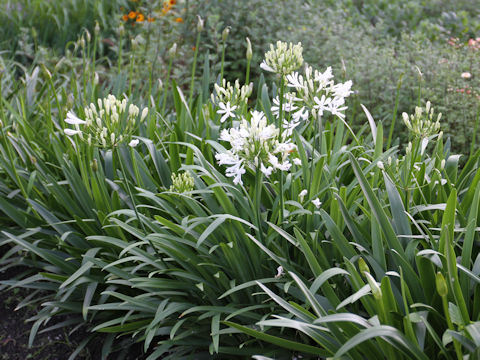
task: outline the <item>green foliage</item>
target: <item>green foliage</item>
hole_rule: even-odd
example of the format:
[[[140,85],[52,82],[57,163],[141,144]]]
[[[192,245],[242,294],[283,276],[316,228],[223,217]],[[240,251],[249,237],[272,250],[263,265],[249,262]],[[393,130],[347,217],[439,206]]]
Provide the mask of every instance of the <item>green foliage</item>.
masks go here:
[[[69,53],[60,58],[35,56],[23,66],[4,57],[0,107],[0,246],[6,251],[0,260],[0,271],[23,264],[28,270],[0,284],[0,289],[23,287],[33,290],[28,302],[40,308],[32,319],[31,344],[39,331],[49,331],[49,320],[65,314],[68,319],[57,326],[72,326],[92,332],[81,347],[97,336],[104,336],[102,358],[140,343],[147,359],[280,357],[304,357],[418,359],[438,358],[475,359],[479,352],[480,281],[479,258],[480,151],[471,151],[463,162],[446,135],[450,130],[461,136],[450,113],[457,92],[439,92],[436,86],[450,77],[466,83],[456,72],[478,73],[476,67],[460,68],[476,54],[473,49],[448,47],[451,58],[441,64],[435,59],[438,43],[421,43],[415,35],[404,35],[389,46],[390,37],[376,43],[371,28],[355,31],[337,8],[319,16],[314,2],[291,8],[267,2],[254,15],[304,13],[305,27],[290,24],[296,31],[289,35],[280,20],[275,26],[288,40],[304,37],[305,58],[312,65],[342,64],[333,71],[344,81],[353,77],[356,93],[351,95],[345,120],[326,111],[322,118],[312,111],[318,102],[296,100],[310,112],[289,136],[268,137],[268,144],[253,136],[257,146],[270,153],[276,141],[294,144],[277,162],[293,161],[288,171],[261,170],[254,157],[245,160],[241,183],[234,183],[217,156],[231,150],[224,131],[256,117],[248,108],[265,112],[265,127],[291,120],[291,113],[283,110],[276,117],[274,98],[285,92],[284,78],[258,76],[259,49],[272,39],[248,32],[256,50],[252,66],[256,100],[244,101],[223,121],[221,107],[211,101],[212,80],[223,70],[229,80],[245,75],[244,36],[234,28],[243,17],[251,18],[240,1],[230,10],[231,1],[204,4],[211,13],[203,31],[196,30],[195,7],[186,7],[184,23],[157,22],[161,26],[117,33],[119,44],[111,48],[114,58],[102,56],[100,36],[73,42]],[[84,119],[84,107],[111,94],[150,111],[129,134],[139,141],[135,148],[123,143],[104,148],[65,134],[67,112],[71,110]],[[395,127],[405,134],[391,145],[389,132],[394,113],[409,112],[428,95],[437,111],[442,111],[441,132],[436,129],[414,135],[398,120]],[[227,41],[226,64],[216,62],[224,48],[211,46],[226,22],[214,14],[236,13]],[[354,4],[361,14],[379,12],[368,2]],[[197,48],[204,36],[213,53],[210,57]],[[171,31],[166,39],[160,39],[162,27]],[[177,54],[167,52],[179,38]],[[415,64],[423,71],[421,77],[410,68]],[[267,156],[263,156],[265,165],[275,163]],[[411,2],[415,14],[423,9]],[[273,30],[266,21],[263,32]],[[396,84],[404,71],[402,87]],[[439,83],[427,87],[429,78]]]

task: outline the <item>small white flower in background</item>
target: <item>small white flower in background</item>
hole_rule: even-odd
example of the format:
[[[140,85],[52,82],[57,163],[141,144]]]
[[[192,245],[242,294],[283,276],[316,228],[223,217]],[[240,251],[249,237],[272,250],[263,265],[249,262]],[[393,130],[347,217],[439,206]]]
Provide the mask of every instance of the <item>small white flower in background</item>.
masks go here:
[[[302,202],[303,202],[304,198],[307,194],[307,190],[305,189],[301,191],[298,196],[299,196],[299,201]]]
[[[135,147],[139,144],[139,140],[137,139],[132,139],[129,143],[128,145],[131,147]]]
[[[312,200],[312,203],[317,209],[320,208],[320,207],[322,203],[319,199],[320,198],[315,198],[317,199]]]
[[[416,137],[424,139],[436,134],[439,133],[440,127],[440,120],[442,115],[440,112],[438,115],[436,121],[433,118],[434,113],[434,109],[431,105],[430,101],[427,101],[425,108],[425,112],[421,107],[415,107],[415,113],[409,116],[406,112],[402,113],[402,117],[404,122],[406,126]],[[428,139],[424,145],[428,144]]]
[[[277,267],[277,275],[276,273],[275,278],[279,278],[284,275],[284,270],[282,266],[278,266],[280,267]]]
[[[470,79],[472,76],[470,72],[463,72],[461,75],[462,78],[465,79]]]
[[[383,170],[385,169],[384,164],[382,161],[378,161],[377,163],[377,167],[382,170]]]
[[[294,158],[293,160],[294,164],[298,166],[302,165],[302,162],[300,158]]]
[[[148,109],[146,106],[142,111],[141,117],[140,119],[141,123],[146,117],[148,113]]]
[[[216,112],[219,114],[221,114],[223,115],[220,120],[221,123],[225,122],[228,118],[235,118],[236,114],[232,112],[235,110],[236,110],[237,106],[230,106],[230,102],[225,103],[227,104],[219,103],[219,105],[220,109]]]

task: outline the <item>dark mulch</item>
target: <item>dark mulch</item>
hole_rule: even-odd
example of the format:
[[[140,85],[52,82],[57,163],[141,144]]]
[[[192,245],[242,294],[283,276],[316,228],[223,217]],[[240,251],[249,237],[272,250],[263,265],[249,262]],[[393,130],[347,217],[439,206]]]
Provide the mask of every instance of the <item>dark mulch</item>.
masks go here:
[[[25,321],[37,313],[37,307],[27,306],[15,311],[18,304],[31,292],[27,289],[16,288],[11,290],[0,291],[0,360],[66,360],[88,334],[80,331],[69,334],[70,329],[62,328],[44,333],[37,334],[32,347],[28,347],[30,330],[33,323]],[[101,339],[99,338],[79,354],[75,359],[84,360],[96,360],[101,358]],[[13,267],[0,274],[0,281],[12,279],[26,269],[19,267]],[[140,348],[131,348],[127,360],[138,360],[145,357],[140,355]],[[59,317],[49,322],[49,326],[67,319]],[[6,249],[0,248],[0,259]],[[107,359],[117,359],[116,355],[111,355]]]

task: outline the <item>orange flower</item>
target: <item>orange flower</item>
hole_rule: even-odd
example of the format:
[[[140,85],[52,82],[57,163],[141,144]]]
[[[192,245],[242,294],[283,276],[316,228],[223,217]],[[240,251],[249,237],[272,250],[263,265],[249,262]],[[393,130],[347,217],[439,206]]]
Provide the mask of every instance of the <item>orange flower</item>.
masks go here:
[[[176,0],[169,0],[169,5],[172,6],[176,4]]]
[[[148,17],[147,20],[149,22],[154,22],[155,20],[155,18],[153,17]]]
[[[132,20],[136,18],[137,17],[137,13],[134,11],[130,11],[128,15],[128,18],[132,19]]]
[[[194,46],[192,46],[192,50],[195,51],[196,49],[196,47]]]
[[[129,19],[127,14],[125,14],[122,16],[122,20],[124,21],[128,21],[128,19]]]
[[[178,16],[175,20],[175,22],[180,23],[182,23],[183,22],[183,18],[179,17]]]
[[[137,22],[143,22],[145,19],[144,15],[142,13],[138,13],[136,19]]]
[[[162,11],[163,16],[164,15],[170,11],[171,10],[171,6],[169,4],[165,3],[164,4]]]

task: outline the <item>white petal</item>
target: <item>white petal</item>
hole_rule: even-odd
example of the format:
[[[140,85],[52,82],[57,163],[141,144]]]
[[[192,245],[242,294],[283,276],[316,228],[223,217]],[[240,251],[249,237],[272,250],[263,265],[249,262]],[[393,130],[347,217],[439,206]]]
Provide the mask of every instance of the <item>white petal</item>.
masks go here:
[[[79,130],[74,130],[69,128],[65,128],[67,129],[64,129],[64,133],[69,136],[73,136],[74,135],[79,134],[82,132]]]
[[[139,140],[137,139],[132,139],[129,143],[128,145],[133,148],[134,147],[135,147],[139,144]]]
[[[86,123],[86,121],[79,118],[72,112],[68,111],[70,112],[67,112],[67,117],[65,120],[66,123],[73,125],[82,125]]]
[[[275,72],[275,70],[266,63],[265,60],[260,64],[260,68],[261,68],[266,71],[273,72]]]

